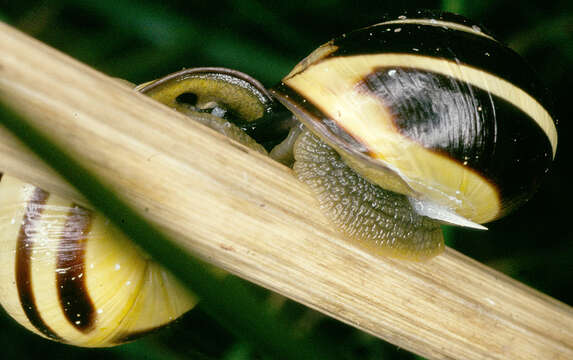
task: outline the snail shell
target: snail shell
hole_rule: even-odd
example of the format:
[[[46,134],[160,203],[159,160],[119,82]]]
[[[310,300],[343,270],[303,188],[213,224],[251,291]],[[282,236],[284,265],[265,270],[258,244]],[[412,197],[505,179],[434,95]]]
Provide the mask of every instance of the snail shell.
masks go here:
[[[407,195],[418,213],[448,222],[468,226],[497,219],[523,203],[533,194],[554,158],[557,145],[557,132],[544,89],[531,70],[519,56],[469,20],[455,15],[444,13],[434,14],[421,12],[410,18],[403,16],[343,35],[321,46],[295,67],[273,91],[273,95],[295,114],[317,136],[336,150],[349,166],[371,182],[389,190]]]
[[[196,302],[194,296],[180,286],[176,280],[135,246],[99,214],[12,177],[0,175],[0,303],[13,318],[30,330],[50,339],[80,346],[92,347],[111,346],[133,339],[158,328],[175,319],[193,307]]]

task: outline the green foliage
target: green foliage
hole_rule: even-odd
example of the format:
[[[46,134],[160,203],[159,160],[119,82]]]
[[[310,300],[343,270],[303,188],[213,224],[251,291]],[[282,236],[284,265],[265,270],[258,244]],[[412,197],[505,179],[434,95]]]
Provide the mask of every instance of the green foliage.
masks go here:
[[[339,0],[266,2],[253,0],[194,2],[175,0],[160,2],[142,2],[134,0],[86,0],[16,1],[0,0],[0,18],[48,44],[108,74],[138,83],[150,80],[185,67],[206,66],[223,66],[247,72],[268,86],[277,82],[301,59],[317,46],[343,32],[378,22],[384,14],[420,8],[440,8],[452,10],[480,21],[521,54],[533,65],[552,93],[559,122],[560,145],[554,168],[534,198],[519,211],[490,225],[487,233],[447,228],[448,244],[464,253],[569,304],[573,303],[572,267],[573,243],[567,224],[573,195],[568,191],[571,148],[569,119],[573,118],[570,96],[573,82],[573,2],[564,0],[551,2],[538,0],[518,5],[511,1],[474,2],[459,0],[391,2],[369,0],[360,2]],[[139,342],[105,350],[87,350],[51,343],[29,333],[2,314],[0,318],[0,345],[4,350],[2,358],[32,359],[49,353],[53,358],[159,359],[242,359],[263,358],[260,344],[249,342],[229,329],[232,325],[215,321],[210,310],[202,305],[165,330]],[[326,339],[337,352],[350,358],[373,359],[415,359],[413,355],[252,285],[247,285],[245,291],[274,310],[284,323],[311,341],[321,343]],[[267,339],[271,344],[283,339]]]

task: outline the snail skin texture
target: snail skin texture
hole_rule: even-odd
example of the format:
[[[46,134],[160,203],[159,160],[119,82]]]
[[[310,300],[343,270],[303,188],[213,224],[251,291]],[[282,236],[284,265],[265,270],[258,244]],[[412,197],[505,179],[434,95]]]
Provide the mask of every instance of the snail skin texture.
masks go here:
[[[294,169],[299,179],[311,186],[328,215],[349,238],[389,255],[420,260],[436,255],[444,248],[439,226],[441,222],[477,228],[482,224],[499,218],[523,203],[533,194],[554,158],[557,145],[556,127],[548,109],[547,95],[530,69],[518,55],[467,19],[453,14],[417,12],[413,17],[404,16],[345,34],[321,46],[296,66],[271,93],[299,118],[306,128],[294,143]]]
[[[193,307],[197,300],[167,272],[154,262],[99,214],[12,177],[0,174],[0,302],[8,314],[31,331],[53,340],[84,347],[102,347],[111,346],[135,339],[169,323]],[[139,87],[137,89],[259,152],[267,153],[265,149],[227,119],[246,123],[263,116],[272,100],[264,88],[255,80],[241,73],[226,69],[214,68],[200,68],[185,70]],[[182,93],[187,95],[177,99]],[[189,103],[191,96],[194,104]]]

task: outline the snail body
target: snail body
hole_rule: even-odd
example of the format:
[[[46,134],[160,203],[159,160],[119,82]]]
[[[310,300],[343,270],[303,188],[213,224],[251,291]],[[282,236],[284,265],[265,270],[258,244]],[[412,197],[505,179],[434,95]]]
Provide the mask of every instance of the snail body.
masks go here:
[[[365,242],[372,238],[394,256],[422,259],[435,255],[444,247],[436,227],[442,222],[472,227],[500,218],[526,201],[536,189],[555,156],[557,135],[543,88],[521,58],[468,20],[451,14],[418,13],[414,18],[402,17],[348,33],[321,46],[295,67],[271,93],[297,116],[313,136],[335,150],[341,162],[340,167],[347,166],[376,187],[409,198],[405,203],[393,195],[387,205],[380,206],[387,194],[376,196],[362,192],[363,185],[349,184],[331,168],[325,171],[328,181],[307,172],[320,166],[322,154],[311,155],[318,150],[312,146],[307,150],[310,134],[295,143],[295,172],[318,193],[321,204],[334,216],[339,227],[351,237]],[[411,216],[396,217],[403,220],[393,221],[397,211],[392,204],[395,200],[408,209]],[[435,226],[413,226],[416,215],[435,219]],[[380,228],[362,217],[363,212],[390,226]],[[309,161],[315,165],[302,165]]]

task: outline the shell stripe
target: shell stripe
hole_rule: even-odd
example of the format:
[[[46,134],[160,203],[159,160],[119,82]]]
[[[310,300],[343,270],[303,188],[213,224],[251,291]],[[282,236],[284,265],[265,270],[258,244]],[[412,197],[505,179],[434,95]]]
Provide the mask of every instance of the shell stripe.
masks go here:
[[[369,31],[350,32],[346,37],[338,38],[330,44],[338,49],[330,53],[330,57],[362,55],[397,54],[408,54],[434,58],[438,61],[448,61],[502,77],[506,81],[521,89],[545,106],[551,103],[546,88],[534,77],[528,75],[535,72],[512,50],[486,37],[454,29],[432,26],[424,26],[416,24],[387,24],[381,26],[368,28]],[[400,64],[408,67],[408,62]]]
[[[79,331],[86,333],[92,329],[95,323],[96,312],[87,290],[85,272],[85,249],[86,237],[91,226],[92,213],[77,205],[73,205],[66,217],[62,235],[59,241],[57,255],[57,269],[61,269],[55,273],[55,282],[61,310],[70,324]],[[34,290],[32,270],[33,254],[35,250],[37,241],[38,227],[42,219],[44,209],[49,197],[49,193],[39,188],[35,188],[26,206],[25,214],[19,231],[16,250],[15,275],[19,298],[23,310],[31,324],[41,333],[47,337],[59,341],[66,341],[43,320],[36,302],[36,296]]]
[[[36,187],[27,204],[24,217],[19,232],[17,240],[15,270],[16,282],[20,303],[25,314],[32,325],[41,333],[54,340],[62,340],[43,320],[36,303],[36,300],[33,289],[32,276],[32,257],[34,249],[34,240],[33,238],[35,234],[44,209],[44,206],[50,194]]]
[[[63,233],[58,249],[57,268],[64,271],[57,271],[56,280],[60,304],[66,318],[70,324],[80,331],[86,333],[90,331],[94,325],[96,317],[96,311],[92,300],[89,295],[86,284],[86,272],[85,259],[87,236],[91,228],[93,213],[75,204],[71,206],[65,222]]]
[[[302,94],[308,93],[308,86],[312,87],[308,80],[326,76],[335,69],[340,69],[339,73],[345,76],[346,89],[359,83],[370,74],[375,72],[377,68],[397,68],[404,67],[417,69],[444,75],[484,90],[508,102],[529,116],[544,132],[551,146],[553,158],[555,156],[557,144],[557,130],[551,116],[545,108],[530,95],[520,88],[509,82],[488,72],[465,65],[442,59],[410,54],[372,54],[368,55],[341,57],[333,57],[325,59],[306,69],[304,79],[295,77],[284,79],[286,83]]]
[[[450,29],[458,31],[461,31],[478,36],[482,36],[491,40],[498,41],[484,32],[476,25],[470,26],[450,21],[434,19],[397,19],[399,20],[394,20],[382,22],[371,26],[370,27],[382,26],[387,25],[412,25],[429,26],[433,26],[440,27],[444,29]]]
[[[443,75],[414,69],[394,67],[390,69],[381,68],[368,75],[362,85],[366,95],[378,98],[382,107],[386,108],[391,115],[393,124],[400,134],[430,150],[457,160],[459,164],[472,169],[497,188],[503,199],[508,199],[504,205],[504,211],[508,211],[523,200],[520,195],[524,189],[514,185],[520,183],[522,178],[534,179],[536,174],[543,173],[551,161],[551,148],[541,128],[522,111],[505,100],[474,86]],[[532,181],[527,193],[531,193],[537,185],[537,181]],[[464,122],[459,121],[459,117],[464,118]]]

